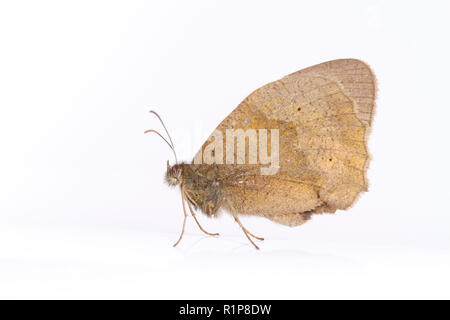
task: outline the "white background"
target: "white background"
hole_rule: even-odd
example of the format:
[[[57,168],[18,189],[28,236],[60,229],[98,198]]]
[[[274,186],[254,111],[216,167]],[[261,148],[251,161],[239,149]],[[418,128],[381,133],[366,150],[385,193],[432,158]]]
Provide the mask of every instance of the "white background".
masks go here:
[[[449,171],[449,43],[448,38],[450,5],[446,1],[133,1],[1,1],[0,12],[0,298],[268,298],[450,298]],[[259,252],[254,249],[228,214],[214,220],[199,216],[206,230],[222,233],[219,238],[204,237],[190,218],[184,240],[177,248],[172,248],[181,228],[183,214],[179,192],[162,183],[167,159],[174,163],[169,148],[155,135],[143,135],[144,129],[161,129],[159,122],[148,111],[153,108],[161,114],[171,132],[180,158],[188,161],[220,121],[251,91],[284,75],[327,60],[351,57],[368,61],[379,79],[379,94],[377,112],[369,146],[374,159],[369,169],[370,188],[349,211],[315,217],[302,227],[288,228],[257,217],[242,220],[249,230],[266,238]]]

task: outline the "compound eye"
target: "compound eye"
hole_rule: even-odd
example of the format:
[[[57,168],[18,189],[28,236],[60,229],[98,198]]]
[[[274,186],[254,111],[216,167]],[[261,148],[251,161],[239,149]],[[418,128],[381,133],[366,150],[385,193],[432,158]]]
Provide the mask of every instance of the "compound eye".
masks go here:
[[[178,178],[180,177],[181,173],[181,168],[178,166],[176,165],[172,167],[172,173],[173,177]]]

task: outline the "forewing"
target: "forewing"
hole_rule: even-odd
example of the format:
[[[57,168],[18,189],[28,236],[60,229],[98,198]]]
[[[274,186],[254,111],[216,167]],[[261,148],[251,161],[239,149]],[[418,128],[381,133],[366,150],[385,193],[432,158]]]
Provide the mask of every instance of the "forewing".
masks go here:
[[[367,140],[373,118],[376,89],[376,81],[371,69],[362,61],[351,59],[342,59],[324,63],[296,72],[260,88],[251,93],[216,129],[225,135],[226,129],[279,129],[279,170],[274,175],[261,175],[260,169],[267,166],[262,164],[250,165],[225,164],[219,166],[226,201],[224,205],[225,209],[238,213],[264,216],[285,224],[299,224],[307,220],[308,213],[323,212],[333,212],[337,209],[345,209],[353,203],[360,192],[367,190],[366,170],[369,160]],[[202,154],[207,146],[212,142],[210,138],[202,147],[196,158]],[[226,153],[224,149],[223,162],[226,163]],[[248,158],[249,149],[247,144],[246,153]]]

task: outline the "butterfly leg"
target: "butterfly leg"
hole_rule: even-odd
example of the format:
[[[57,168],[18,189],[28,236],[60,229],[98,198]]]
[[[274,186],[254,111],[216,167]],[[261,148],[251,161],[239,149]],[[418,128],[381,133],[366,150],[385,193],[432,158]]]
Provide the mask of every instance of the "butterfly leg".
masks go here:
[[[264,238],[260,237],[254,235],[246,229],[247,233],[254,238],[261,241],[264,241]]]
[[[235,214],[234,216],[233,216],[235,220],[239,225],[250,242],[253,244],[255,248],[259,250],[259,248],[253,241],[250,237],[249,235],[250,235],[258,239],[262,239],[263,238],[258,238],[251,234],[242,224],[239,219]]]
[[[172,246],[175,247],[178,245],[182,238],[183,237],[186,223],[186,220],[188,216],[186,212],[185,203],[184,193],[182,189],[181,191],[182,199],[183,210],[184,214],[184,218],[182,230],[179,238],[175,244]]]
[[[220,234],[218,233],[210,233],[205,230],[200,224],[193,210],[189,201],[187,201],[188,207],[192,216],[196,222],[201,231],[202,231],[206,234],[212,236],[217,236]]]
[[[241,221],[237,221],[240,225],[245,231],[247,234],[258,240],[263,241],[264,241],[264,238],[260,237],[254,235],[243,226],[240,222]],[[238,217],[234,217],[236,221],[237,218]]]

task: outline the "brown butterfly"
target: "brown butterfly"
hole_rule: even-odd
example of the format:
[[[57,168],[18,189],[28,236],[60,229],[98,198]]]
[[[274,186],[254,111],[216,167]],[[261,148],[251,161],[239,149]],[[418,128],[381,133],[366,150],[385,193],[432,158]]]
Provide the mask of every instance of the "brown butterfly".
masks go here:
[[[171,167],[167,161],[166,182],[171,186],[180,186],[184,215],[183,228],[175,247],[183,237],[187,216],[186,205],[200,229],[208,235],[219,235],[203,230],[193,210],[198,209],[209,217],[216,217],[222,209],[229,212],[239,225],[250,242],[259,249],[252,239],[265,240],[252,234],[242,224],[238,216],[245,215],[260,216],[287,226],[298,226],[308,221],[313,214],[332,213],[339,209],[344,210],[350,207],[362,191],[367,191],[368,186],[366,172],[370,157],[367,146],[367,141],[373,118],[377,87],[374,74],[366,63],[355,59],[341,59],[323,63],[298,71],[258,89],[245,98],[233,112],[223,120],[199,151],[191,163],[178,162],[172,140],[160,117],[155,113],[163,125],[170,141],[154,130],[145,131],[158,133],[174,152],[176,163]]]

